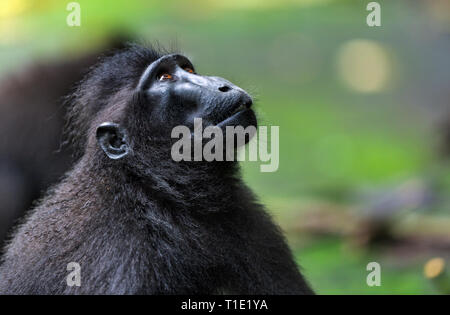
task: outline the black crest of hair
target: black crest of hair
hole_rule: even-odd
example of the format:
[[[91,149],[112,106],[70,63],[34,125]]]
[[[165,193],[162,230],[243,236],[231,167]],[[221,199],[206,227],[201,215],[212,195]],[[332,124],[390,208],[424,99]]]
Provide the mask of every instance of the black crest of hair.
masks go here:
[[[175,161],[171,158],[172,139],[169,134],[173,127],[186,122],[179,117],[190,117],[190,110],[199,111],[196,104],[187,98],[197,94],[205,103],[202,115],[213,123],[240,102],[250,106],[249,96],[242,90],[223,79],[215,77],[204,77],[208,84],[218,84],[220,91],[195,85],[188,85],[192,93],[171,98],[164,94],[157,96],[136,89],[146,68],[169,52],[138,45],[132,45],[105,58],[93,68],[69,98],[72,105],[68,119],[68,133],[71,145],[80,152],[78,161],[59,183],[53,187],[17,228],[13,238],[7,246],[0,268],[0,292],[4,294],[294,294],[309,294],[313,293],[301,274],[283,235],[254,195],[242,180],[237,162]],[[112,138],[111,145],[125,141],[127,155],[121,158],[109,158],[98,142],[100,126],[106,122],[123,138]],[[68,286],[67,279],[72,271],[67,269],[71,261],[80,264],[81,285]],[[175,70],[188,81],[194,74],[179,70],[189,61],[184,57],[168,58]],[[253,122],[253,115],[248,108],[237,116],[241,122]],[[158,82],[162,87],[177,83]],[[205,95],[214,90],[216,94],[205,99]],[[102,129],[106,134],[110,129]]]

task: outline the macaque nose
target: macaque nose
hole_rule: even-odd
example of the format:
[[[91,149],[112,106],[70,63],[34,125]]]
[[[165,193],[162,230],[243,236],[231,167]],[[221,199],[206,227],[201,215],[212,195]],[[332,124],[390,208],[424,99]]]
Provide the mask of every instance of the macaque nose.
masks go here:
[[[232,88],[227,85],[223,85],[218,88],[220,90],[218,91],[224,92],[228,92],[226,91],[232,90],[230,89]]]

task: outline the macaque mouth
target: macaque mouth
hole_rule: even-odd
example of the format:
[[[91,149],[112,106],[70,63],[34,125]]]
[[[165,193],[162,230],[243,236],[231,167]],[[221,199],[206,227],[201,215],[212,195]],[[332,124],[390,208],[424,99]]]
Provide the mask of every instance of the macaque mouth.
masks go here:
[[[243,102],[238,102],[235,107],[230,110],[227,114],[223,116],[222,120],[216,125],[219,127],[232,126],[236,126],[241,125],[245,127],[249,125],[256,125],[256,118],[254,113],[251,108],[253,103],[251,99]]]
[[[220,123],[222,124],[225,121],[227,121],[239,116],[243,113],[250,111],[253,103],[252,100],[247,100],[245,101],[240,101],[223,116],[223,118]]]
[[[247,110],[245,109],[250,109],[252,105],[252,101],[250,100],[240,104],[231,114],[232,115],[233,115],[242,111]]]

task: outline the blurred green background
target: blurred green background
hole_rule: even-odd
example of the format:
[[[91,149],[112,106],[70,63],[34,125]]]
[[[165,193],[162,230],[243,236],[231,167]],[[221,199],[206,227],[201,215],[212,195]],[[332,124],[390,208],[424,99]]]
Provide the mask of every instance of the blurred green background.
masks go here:
[[[121,0],[109,1],[81,0],[81,27],[70,27],[66,24],[68,0],[0,0],[0,76],[7,75],[33,62],[73,57],[100,47],[114,34],[129,36],[141,41],[158,42],[167,47],[175,47],[191,57],[199,73],[222,76],[248,90],[255,98],[260,124],[280,126],[280,162],[278,172],[260,173],[258,162],[243,162],[244,177],[286,232],[291,246],[306,276],[318,294],[421,294],[448,293],[450,246],[450,165],[440,151],[442,131],[438,128],[440,119],[450,113],[449,98],[450,1],[381,1],[381,27],[369,27],[366,23],[368,1],[322,0],[299,0],[147,1]],[[371,287],[366,284],[366,265],[373,260],[381,264],[381,287]],[[438,264],[439,276],[424,276],[424,265],[435,257],[442,257],[443,267]]]

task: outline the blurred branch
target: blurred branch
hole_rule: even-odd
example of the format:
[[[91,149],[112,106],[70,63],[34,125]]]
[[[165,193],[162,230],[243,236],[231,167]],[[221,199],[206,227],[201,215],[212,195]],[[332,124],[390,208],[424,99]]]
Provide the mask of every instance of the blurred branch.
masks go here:
[[[384,245],[404,243],[411,244],[415,244],[441,250],[450,250],[450,234],[447,227],[450,226],[450,218],[427,215],[416,214],[410,214],[402,220],[397,221],[392,218],[383,220],[375,219],[373,217],[363,216],[356,211],[337,209],[334,207],[322,207],[302,212],[297,218],[290,223],[286,223],[285,228],[289,231],[296,233],[301,233],[324,236],[330,235],[347,238],[353,245],[362,246],[369,246],[382,243]]]

